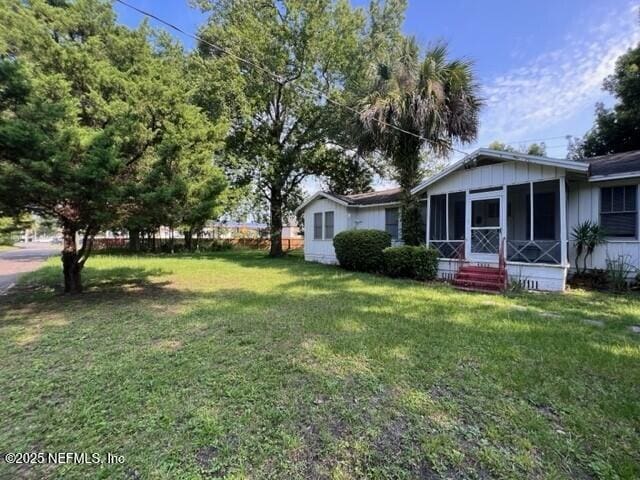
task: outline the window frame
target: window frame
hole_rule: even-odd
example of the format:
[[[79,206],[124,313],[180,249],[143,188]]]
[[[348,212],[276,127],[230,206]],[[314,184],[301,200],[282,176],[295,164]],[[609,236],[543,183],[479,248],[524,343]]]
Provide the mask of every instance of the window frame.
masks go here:
[[[326,240],[332,240],[335,234],[335,211],[331,210],[329,211],[325,211],[323,215],[324,222],[323,225],[323,239]],[[331,236],[329,237],[327,233],[327,227],[328,223],[327,221],[327,217],[330,213],[331,215]]]
[[[392,241],[399,241],[401,236],[400,223],[400,207],[388,207],[384,209],[385,215],[385,232],[390,233]],[[396,213],[396,224],[388,223],[388,212],[395,211]],[[395,227],[395,236],[390,232],[388,228],[390,225]]]
[[[624,185],[613,185],[603,186],[599,188],[598,209],[598,219],[599,225],[605,229],[605,234],[607,239],[626,241],[631,241],[638,240],[639,236],[638,230],[640,225],[639,214],[639,193],[640,185],[636,184],[628,184]],[[617,214],[634,214],[634,231],[633,235],[628,235],[608,234],[604,225],[603,216]],[[626,191],[628,187],[635,191],[635,205],[633,210],[628,210],[626,204]],[[623,189],[622,200],[622,210],[614,210],[614,205],[613,198],[615,189]],[[608,212],[603,211],[603,196],[606,189],[611,189],[611,195]]]
[[[323,222],[324,217],[323,212],[313,212],[313,240],[323,240],[324,226],[324,220]],[[318,235],[318,225],[319,225],[319,236]],[[319,224],[318,223],[318,217],[320,220]]]

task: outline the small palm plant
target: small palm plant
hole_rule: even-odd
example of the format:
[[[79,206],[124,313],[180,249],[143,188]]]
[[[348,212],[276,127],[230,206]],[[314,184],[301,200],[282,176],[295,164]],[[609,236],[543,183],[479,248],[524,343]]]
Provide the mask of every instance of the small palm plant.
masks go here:
[[[605,230],[598,224],[590,220],[587,220],[574,227],[572,233],[572,237],[575,242],[576,254],[575,265],[577,275],[586,273],[588,259],[593,253],[596,247],[604,243],[605,241]],[[579,259],[583,254],[583,268],[581,273],[579,266]]]

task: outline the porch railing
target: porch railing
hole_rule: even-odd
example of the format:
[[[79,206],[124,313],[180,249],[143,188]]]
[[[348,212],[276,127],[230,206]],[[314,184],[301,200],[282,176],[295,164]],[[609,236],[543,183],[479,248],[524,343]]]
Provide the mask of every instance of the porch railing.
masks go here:
[[[440,258],[455,259],[464,258],[464,240],[457,241],[444,241],[432,240],[428,242],[430,246],[438,250],[440,254]]]
[[[558,240],[514,240],[508,239],[506,255],[508,261],[528,263],[534,263],[561,264],[561,242]]]

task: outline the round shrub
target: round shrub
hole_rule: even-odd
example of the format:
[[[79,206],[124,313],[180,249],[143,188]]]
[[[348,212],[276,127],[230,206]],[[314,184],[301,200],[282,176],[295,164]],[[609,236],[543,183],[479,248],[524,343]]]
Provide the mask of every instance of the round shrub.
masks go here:
[[[434,248],[427,248],[423,246],[418,247],[414,247],[414,260],[415,278],[419,280],[434,280],[437,276],[439,252]]]
[[[383,250],[391,245],[391,238],[390,234],[384,231],[376,230],[368,230],[349,230],[338,233],[333,240],[334,247],[336,256],[340,265],[344,268],[351,270],[367,272],[383,272],[384,264]]]
[[[384,273],[391,277],[403,277],[414,278],[415,276],[414,261],[414,250],[420,247],[406,246],[387,247],[383,252],[384,258]]]

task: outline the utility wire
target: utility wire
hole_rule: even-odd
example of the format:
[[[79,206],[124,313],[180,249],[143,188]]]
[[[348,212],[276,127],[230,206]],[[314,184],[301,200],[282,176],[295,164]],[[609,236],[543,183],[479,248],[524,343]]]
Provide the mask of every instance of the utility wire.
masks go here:
[[[114,0],[117,2],[147,17],[151,18],[164,25],[192,39],[207,45],[214,49],[266,74],[278,84],[283,85],[284,81],[282,77],[274,73],[261,65],[235,54],[229,50],[216,44],[212,43],[198,35],[190,33],[175,25],[151,13],[137,7],[123,0]],[[324,92],[318,89],[308,88],[298,84],[288,84],[293,88],[297,88],[307,94],[317,95],[323,98],[328,102],[338,107],[343,108],[359,116],[361,112],[350,106],[337,101],[331,98]],[[414,137],[426,142],[433,144],[439,144],[437,141],[429,139],[374,117],[374,121],[384,126]],[[450,149],[455,152],[466,156],[468,153],[457,149],[451,146]]]
[[[572,135],[564,135],[562,136],[549,137],[543,138],[532,139],[516,140],[506,141],[503,143],[512,144],[523,143],[544,141],[548,140],[567,139],[567,137],[572,137]]]

